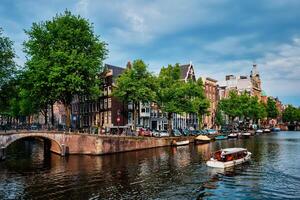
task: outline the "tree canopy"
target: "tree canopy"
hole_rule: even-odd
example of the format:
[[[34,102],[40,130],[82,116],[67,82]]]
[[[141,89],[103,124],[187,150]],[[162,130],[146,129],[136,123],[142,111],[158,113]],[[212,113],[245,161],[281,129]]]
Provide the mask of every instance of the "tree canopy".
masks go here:
[[[266,107],[267,113],[267,117],[273,119],[277,118],[279,114],[279,112],[276,106],[276,101],[273,99],[269,97],[267,101],[267,105]]]
[[[173,66],[168,64],[168,67],[162,67],[157,80],[158,85],[157,94],[157,98],[156,102],[157,102],[159,108],[164,112],[168,113],[168,131],[171,132],[172,128],[172,117],[173,113],[194,113],[205,112],[209,104],[205,97],[203,89],[203,85],[201,81],[197,82],[190,80],[186,82],[180,79],[180,68],[179,64]]]
[[[116,83],[116,87],[113,91],[113,95],[125,102],[131,102],[133,105],[133,112],[134,110],[133,119],[133,129],[135,129],[136,123],[137,114],[137,110],[139,102],[146,103],[155,100],[155,93],[156,85],[155,80],[153,75],[148,71],[147,66],[142,60],[138,59],[138,60],[133,61],[132,65],[128,66],[128,68],[122,73],[120,77],[117,78]]]
[[[293,123],[298,122],[300,122],[300,108],[297,108],[291,105],[287,105],[289,106],[284,110],[282,114],[282,118],[283,122]]]
[[[30,83],[28,83],[29,93],[32,98],[40,97],[40,107],[59,101],[63,103],[65,107],[67,116],[66,123],[67,127],[70,127],[70,105],[74,95],[92,95],[99,94],[99,80],[97,77],[97,73],[101,72],[103,68],[103,62],[107,54],[106,43],[100,40],[99,36],[95,35],[91,24],[85,19],[79,16],[72,15],[70,11],[66,11],[62,14],[57,15],[51,20],[38,23],[33,23],[31,29],[25,31],[29,38],[28,40],[24,42],[25,52],[28,56],[25,66],[26,73],[30,76]]]
[[[230,91],[229,96],[228,98],[224,99],[222,99],[219,103],[219,109],[223,111],[224,113],[225,114],[229,116],[231,120],[235,120],[233,119],[237,117],[242,117],[254,120],[255,121],[259,119],[262,119],[266,117],[266,110],[264,104],[261,102],[259,102],[258,98],[254,96],[251,96],[245,92],[240,95],[235,91]]]

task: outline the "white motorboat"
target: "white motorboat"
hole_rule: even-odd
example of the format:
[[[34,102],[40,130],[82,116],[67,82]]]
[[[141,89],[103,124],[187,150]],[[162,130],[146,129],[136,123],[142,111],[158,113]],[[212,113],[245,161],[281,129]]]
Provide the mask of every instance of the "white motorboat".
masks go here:
[[[188,145],[189,144],[189,140],[179,141],[173,140],[172,142],[172,146],[177,146]]]
[[[259,134],[263,133],[263,130],[259,129],[258,130],[257,128],[256,133]]]
[[[211,140],[208,136],[204,135],[200,135],[196,137],[194,141],[196,145],[197,144],[202,144],[209,143]]]
[[[238,137],[238,133],[230,133],[228,136],[228,138],[237,138]]]
[[[251,133],[247,132],[245,132],[241,134],[242,138],[249,138],[251,135]]]
[[[226,149],[222,149],[214,153],[212,157],[206,164],[210,167],[221,168],[225,168],[234,166],[240,164],[250,161],[252,153],[247,150],[248,149],[242,148],[228,148]]]
[[[271,130],[266,128],[266,129],[263,130],[264,133],[270,133],[271,131]]]

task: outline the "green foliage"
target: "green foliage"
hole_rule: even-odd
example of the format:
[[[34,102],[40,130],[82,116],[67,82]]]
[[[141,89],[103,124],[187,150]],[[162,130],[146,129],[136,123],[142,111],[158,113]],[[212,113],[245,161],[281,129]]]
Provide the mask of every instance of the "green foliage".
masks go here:
[[[291,105],[287,105],[289,106],[284,110],[282,114],[282,118],[283,122],[290,122],[288,123],[300,122],[300,108],[297,108]]]
[[[30,94],[31,98],[40,97],[40,107],[59,101],[65,105],[67,114],[67,118],[66,122],[68,127],[70,126],[70,104],[74,95],[92,95],[99,94],[99,80],[96,74],[102,71],[103,61],[107,55],[106,44],[99,39],[93,32],[93,28],[87,20],[79,16],[72,15],[68,10],[64,13],[56,16],[51,20],[39,23],[33,23],[30,30],[25,31],[29,38],[24,44],[25,50],[29,58],[26,63],[26,73],[29,78]]]
[[[242,117],[254,120],[262,119],[266,117],[267,116],[266,109],[263,103],[259,102],[258,98],[256,97],[250,96],[250,95],[246,93],[242,93],[241,95],[238,95],[236,91],[231,91],[229,95],[229,98],[225,99],[222,99],[219,103],[219,109],[221,110],[232,119],[236,117]]]
[[[270,118],[274,119],[278,117],[279,113],[279,112],[276,106],[276,101],[269,97],[267,101],[267,108],[266,106],[267,112],[267,117]]]
[[[14,91],[15,77],[17,72],[16,65],[14,61],[15,55],[15,53],[13,49],[13,42],[7,37],[3,36],[1,27],[0,30],[0,115],[10,115],[11,113],[11,109],[10,107],[13,99],[15,95]]]
[[[216,112],[215,121],[218,126],[221,126],[225,124],[225,122],[223,114],[220,108],[219,107],[218,105]]]
[[[154,91],[156,87],[154,79],[154,77],[147,69],[147,65],[141,60],[135,60],[130,68],[127,68],[116,81],[116,87],[113,92],[113,95],[117,97],[121,100],[125,102],[136,102],[134,103],[140,102],[147,103],[145,102],[153,101],[155,98],[155,93]]]
[[[203,113],[201,114],[207,113],[207,108],[209,107],[209,103],[206,99],[204,94],[203,87],[201,80],[197,81],[197,82],[190,80],[186,82],[180,79],[180,68],[178,64],[174,66],[170,65],[162,68],[158,77],[157,102],[160,109],[164,112],[168,113],[168,117],[169,131],[172,129],[171,124],[171,118],[173,113]]]
[[[241,105],[241,100],[239,95],[234,91],[230,91],[229,96],[228,98],[224,99],[222,99],[219,103],[219,107],[224,113],[225,114],[229,116],[230,118],[235,119],[233,118],[238,117],[242,116],[242,107],[244,107],[245,106]]]
[[[3,36],[1,27],[0,30],[0,91],[1,93],[1,88],[11,80],[14,76],[16,72],[16,65],[14,61],[15,55],[15,53],[13,49],[13,42],[7,37]]]
[[[155,93],[156,85],[155,78],[147,69],[147,65],[141,60],[134,60],[131,67],[127,68],[116,81],[116,87],[113,92],[113,95],[125,102],[132,102],[134,106],[133,129],[135,129],[137,115],[136,109],[139,103],[140,102],[145,103],[155,100]]]

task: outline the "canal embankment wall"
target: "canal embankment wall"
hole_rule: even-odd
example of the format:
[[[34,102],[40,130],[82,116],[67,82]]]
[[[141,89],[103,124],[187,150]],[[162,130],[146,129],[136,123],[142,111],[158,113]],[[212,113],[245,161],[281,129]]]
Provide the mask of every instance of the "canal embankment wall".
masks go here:
[[[95,136],[79,134],[69,134],[65,139],[63,146],[52,140],[51,151],[60,154],[64,151],[63,155],[64,154],[78,154],[99,155],[116,153],[123,152],[139,150],[158,147],[169,146],[171,145],[173,140],[180,141],[185,140],[189,140],[193,143],[194,137],[174,137],[162,138],[150,137],[128,136]]]

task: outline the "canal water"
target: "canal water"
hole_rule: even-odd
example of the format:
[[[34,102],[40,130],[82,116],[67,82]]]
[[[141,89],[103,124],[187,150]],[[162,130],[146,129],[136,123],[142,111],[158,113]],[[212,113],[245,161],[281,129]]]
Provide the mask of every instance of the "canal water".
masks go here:
[[[246,139],[219,141],[203,145],[191,145],[174,148],[168,147],[145,150],[101,156],[71,156],[63,158],[55,154],[43,154],[43,145],[41,141],[21,141],[10,146],[7,153],[9,157],[4,161],[0,163],[0,199],[277,199],[300,199],[300,132],[280,132],[256,136]],[[244,147],[252,152],[253,158],[251,162],[231,170],[219,170],[208,168],[205,164],[205,160],[209,158],[210,152],[227,147]]]

